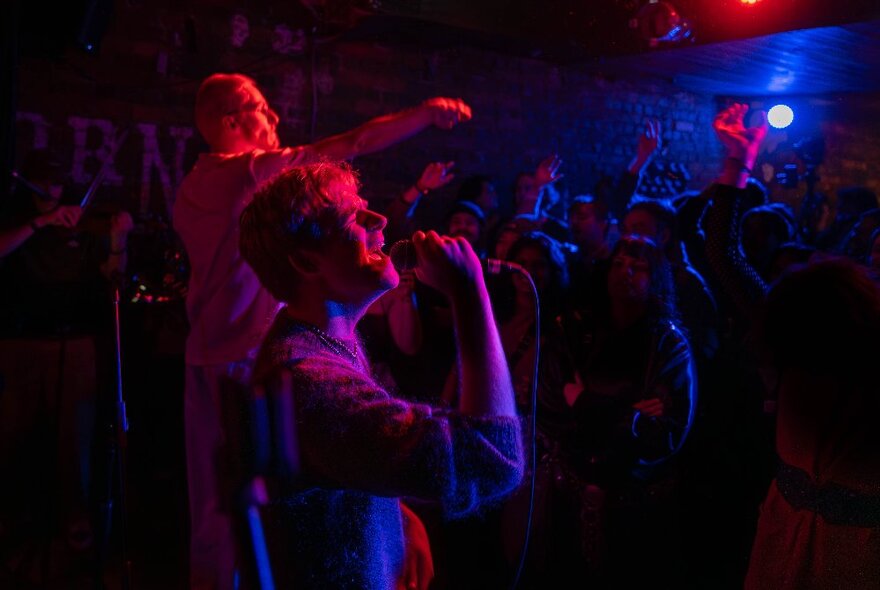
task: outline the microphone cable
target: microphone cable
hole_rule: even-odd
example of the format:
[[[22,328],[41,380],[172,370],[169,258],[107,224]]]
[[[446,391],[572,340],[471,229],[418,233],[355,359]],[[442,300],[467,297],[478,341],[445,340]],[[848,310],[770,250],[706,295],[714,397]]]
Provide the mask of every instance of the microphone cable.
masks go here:
[[[520,552],[516,570],[510,585],[510,590],[515,590],[519,584],[525,565],[528,552],[534,509],[537,468],[537,433],[536,426],[537,388],[541,349],[540,343],[541,329],[540,309],[538,292],[531,275],[520,265],[510,264],[508,268],[518,273],[529,282],[533,295],[535,319],[534,323],[535,335],[534,339],[535,351],[530,387],[528,424],[529,430],[527,472],[529,476],[528,487],[529,485],[528,505],[523,542]]]

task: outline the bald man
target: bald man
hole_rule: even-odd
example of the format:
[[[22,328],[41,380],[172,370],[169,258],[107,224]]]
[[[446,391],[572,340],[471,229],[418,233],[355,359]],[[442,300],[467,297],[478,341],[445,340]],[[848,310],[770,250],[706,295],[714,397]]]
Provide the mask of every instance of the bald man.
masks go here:
[[[233,588],[235,555],[229,515],[224,513],[216,464],[223,441],[221,418],[222,386],[224,382],[247,383],[257,348],[279,305],[239,254],[239,216],[261,184],[286,169],[323,159],[343,160],[384,149],[431,126],[447,129],[471,118],[470,108],[459,99],[431,98],[417,107],[373,119],[350,131],[303,146],[281,147],[276,131],[279,120],[253,79],[240,74],[214,74],[203,81],[196,96],[195,121],[211,152],[202,154],[180,186],[173,212],[174,227],[182,238],[190,261],[191,273],[186,304],[190,330],[186,345],[185,426],[191,528],[190,571],[191,588]]]

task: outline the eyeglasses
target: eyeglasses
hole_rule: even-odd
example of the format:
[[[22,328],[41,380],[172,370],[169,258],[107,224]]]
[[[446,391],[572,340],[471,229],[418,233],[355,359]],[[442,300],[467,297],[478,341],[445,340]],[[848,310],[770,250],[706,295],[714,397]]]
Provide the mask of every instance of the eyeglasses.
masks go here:
[[[252,106],[245,106],[241,108],[232,110],[225,113],[227,116],[240,113],[247,112],[253,112],[260,113],[267,117],[274,112],[265,102],[261,104]]]

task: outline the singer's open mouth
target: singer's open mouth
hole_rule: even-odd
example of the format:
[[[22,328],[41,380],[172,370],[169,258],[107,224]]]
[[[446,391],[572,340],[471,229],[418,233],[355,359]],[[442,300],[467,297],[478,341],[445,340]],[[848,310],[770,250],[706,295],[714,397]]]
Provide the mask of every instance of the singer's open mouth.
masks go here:
[[[368,251],[368,259],[374,262],[383,260],[386,256],[382,250],[386,244],[384,242],[380,242]]]

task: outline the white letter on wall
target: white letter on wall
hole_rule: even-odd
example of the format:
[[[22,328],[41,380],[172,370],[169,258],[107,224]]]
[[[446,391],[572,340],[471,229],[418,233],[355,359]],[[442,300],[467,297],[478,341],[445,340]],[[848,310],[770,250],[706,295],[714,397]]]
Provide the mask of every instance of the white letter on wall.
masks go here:
[[[108,168],[104,181],[106,185],[118,186],[122,185],[122,178],[116,171],[112,158],[115,157],[117,134],[116,128],[111,121],[100,119],[91,119],[72,116],[68,118],[68,123],[74,132],[74,146],[71,176],[73,181],[78,184],[87,184],[92,181],[93,175],[85,170],[86,160],[91,157],[96,158],[102,165],[106,164]],[[87,145],[89,127],[97,128],[101,133],[101,146],[95,149],[89,149]]]
[[[158,173],[163,192],[167,214],[170,219],[176,188],[182,180],[183,174],[182,166],[185,153],[187,140],[193,135],[193,129],[189,127],[169,127],[169,134],[175,141],[175,151],[173,159],[173,182],[169,168],[162,159],[158,140],[156,124],[143,123],[136,125],[143,137],[143,147],[142,170],[140,197],[140,213],[146,213],[149,209],[149,205],[152,182],[152,172],[154,168]]]

